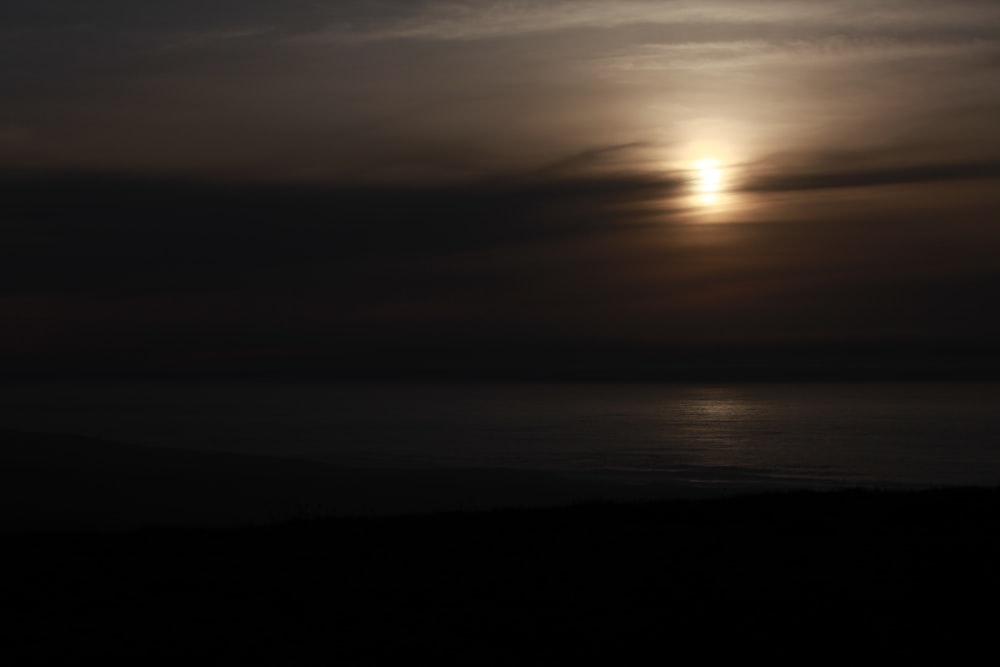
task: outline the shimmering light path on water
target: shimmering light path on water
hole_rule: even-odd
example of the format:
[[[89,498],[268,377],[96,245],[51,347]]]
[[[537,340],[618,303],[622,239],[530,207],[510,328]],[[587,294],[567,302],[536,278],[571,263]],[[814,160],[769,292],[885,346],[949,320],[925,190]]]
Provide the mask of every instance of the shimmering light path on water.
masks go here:
[[[371,467],[461,467],[553,470],[569,474],[642,481],[682,481],[706,485],[993,484],[1000,480],[1000,385],[979,383],[658,385],[654,384],[502,385],[265,383],[145,384],[0,384],[0,425],[11,428],[92,435],[141,444],[312,458],[347,465]]]

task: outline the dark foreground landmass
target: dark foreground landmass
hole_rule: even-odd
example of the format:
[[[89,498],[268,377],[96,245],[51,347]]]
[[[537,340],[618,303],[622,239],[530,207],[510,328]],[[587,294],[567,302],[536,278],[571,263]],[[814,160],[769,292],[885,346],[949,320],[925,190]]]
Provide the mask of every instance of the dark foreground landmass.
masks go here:
[[[798,492],[711,500],[589,505],[569,508],[456,513],[405,517],[312,519],[238,529],[145,529],[121,532],[8,535],[0,540],[6,559],[2,590],[3,607],[10,613],[4,650],[22,665],[120,656],[141,664],[205,659],[216,664],[393,664],[422,657],[438,664],[571,664],[595,656],[616,660],[647,646],[668,652],[696,650],[706,654],[766,651],[769,656],[878,650],[905,657],[991,635],[1000,580],[1000,490],[957,489],[919,492]]]
[[[714,499],[592,503],[565,507],[373,517],[315,517],[244,527],[162,527],[109,531],[26,532],[0,536],[4,561],[0,603],[10,618],[3,626],[7,664],[75,664],[88,658],[123,659],[135,664],[409,664],[570,664],[594,661],[631,664],[641,661],[672,662],[694,652],[702,661],[716,655],[813,660],[831,655],[854,659],[860,650],[916,659],[937,650],[952,655],[993,636],[1000,583],[1000,489],[970,488],[899,492],[864,490],[772,493]]]

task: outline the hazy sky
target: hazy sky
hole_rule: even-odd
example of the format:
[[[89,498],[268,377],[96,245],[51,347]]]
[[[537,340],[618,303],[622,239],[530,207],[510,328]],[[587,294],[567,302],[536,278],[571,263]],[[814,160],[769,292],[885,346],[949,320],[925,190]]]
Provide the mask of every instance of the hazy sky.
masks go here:
[[[491,1],[6,0],[0,10],[0,174],[7,203],[0,260],[0,368],[315,368],[468,365],[508,357],[539,365],[571,349],[563,364],[631,364],[682,359],[693,350],[813,350],[810,356],[911,348],[937,356],[989,346],[1000,333],[1000,5],[994,0],[913,0]]]

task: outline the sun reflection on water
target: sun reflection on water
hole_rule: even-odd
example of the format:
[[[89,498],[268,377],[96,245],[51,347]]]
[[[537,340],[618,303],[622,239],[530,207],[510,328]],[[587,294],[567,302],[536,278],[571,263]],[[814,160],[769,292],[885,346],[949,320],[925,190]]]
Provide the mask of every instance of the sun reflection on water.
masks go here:
[[[750,406],[736,395],[722,391],[718,392],[706,390],[702,395],[685,402],[684,411],[690,415],[709,420],[724,421],[737,420],[745,416],[750,410]]]

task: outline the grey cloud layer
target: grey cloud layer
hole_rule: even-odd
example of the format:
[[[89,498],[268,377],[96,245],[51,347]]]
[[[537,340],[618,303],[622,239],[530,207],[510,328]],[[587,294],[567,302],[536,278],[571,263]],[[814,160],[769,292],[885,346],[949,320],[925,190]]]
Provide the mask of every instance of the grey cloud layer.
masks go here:
[[[942,4],[907,0],[776,1],[744,0],[625,0],[617,3],[600,0],[467,0],[459,2],[432,0],[339,0],[335,2],[296,0],[285,2],[210,0],[154,0],[140,3],[123,0],[99,0],[83,3],[72,0],[9,0],[0,11],[0,22],[8,35],[25,30],[94,30],[111,34],[201,33],[229,36],[263,30],[302,35],[318,33],[374,39],[477,39],[557,30],[679,24],[747,25],[767,30],[767,26],[784,26],[787,31],[829,29],[910,31],[972,29],[1000,19],[1000,10],[993,1],[971,0]]]
[[[546,31],[591,28],[612,28],[630,25],[711,23],[736,26],[745,25],[756,26],[779,25],[810,28],[819,25],[834,26],[842,28],[933,25],[937,28],[981,25],[984,20],[998,20],[1000,11],[993,3],[974,0],[959,3],[968,13],[964,13],[953,3],[943,12],[940,5],[892,0],[869,2],[846,0],[839,2],[774,2],[718,0],[675,0],[671,1],[629,0],[620,2],[551,0],[539,1],[510,0],[495,2],[473,0],[464,2],[421,2],[409,16],[395,17],[389,14],[365,31],[352,26],[335,30],[330,34],[382,39],[479,39]]]
[[[681,182],[634,176],[586,178],[556,176],[449,188],[344,188],[213,184],[74,174],[7,174],[2,182],[9,193],[6,239],[0,255],[5,350],[26,343],[41,344],[44,356],[78,348],[137,351],[153,358],[189,344],[195,350],[283,347],[305,354],[343,349],[344,341],[382,339],[395,350],[423,337],[472,345],[491,339],[672,343],[879,339],[883,337],[980,337],[1000,332],[995,302],[1000,275],[993,253],[999,235],[990,210],[954,211],[943,227],[940,208],[917,203],[886,216],[855,207],[848,216],[830,214],[836,197],[820,202],[824,215],[705,226],[693,224],[669,205]],[[951,183],[962,174],[942,167],[847,177],[839,171],[808,181],[758,184],[758,191],[822,189],[899,181]]]
[[[974,181],[1000,179],[1000,162],[975,162],[971,163],[951,163],[908,165],[878,168],[817,171],[808,167],[797,172],[783,171],[775,174],[758,176],[749,180],[744,189],[753,192],[774,192],[804,190],[818,190],[908,184],[937,183],[959,181]]]
[[[313,272],[336,275],[341,268],[375,262],[393,262],[555,243],[621,231],[642,222],[641,206],[660,201],[680,184],[638,176],[613,178],[564,178],[432,189],[233,185],[65,173],[12,174],[0,180],[8,192],[8,240],[3,252],[3,290],[9,292],[63,291],[146,291],[208,289],[213,285],[254,288],[270,285],[283,274],[294,282]],[[614,211],[627,207],[634,211],[623,217]]]

